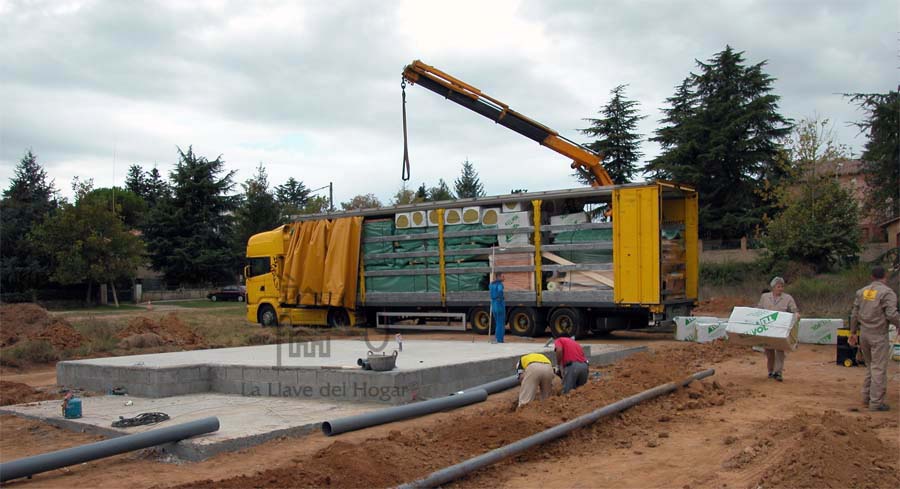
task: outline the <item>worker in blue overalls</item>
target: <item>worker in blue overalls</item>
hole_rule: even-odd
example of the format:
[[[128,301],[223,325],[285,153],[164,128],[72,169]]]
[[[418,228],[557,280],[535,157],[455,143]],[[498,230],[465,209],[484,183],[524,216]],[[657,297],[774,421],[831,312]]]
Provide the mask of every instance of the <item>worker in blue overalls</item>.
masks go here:
[[[497,273],[493,282],[491,282],[489,287],[491,302],[491,312],[494,319],[495,329],[495,337],[497,343],[503,343],[504,339],[506,320],[506,313],[504,296],[503,273]]]

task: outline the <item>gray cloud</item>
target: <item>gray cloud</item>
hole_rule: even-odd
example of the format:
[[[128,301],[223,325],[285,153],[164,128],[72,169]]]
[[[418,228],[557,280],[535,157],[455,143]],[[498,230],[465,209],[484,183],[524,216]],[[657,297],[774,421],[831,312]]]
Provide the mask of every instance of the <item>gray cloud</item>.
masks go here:
[[[452,8],[416,2],[337,1],[321,2],[0,2],[0,181],[7,182],[23,152],[31,147],[64,191],[73,176],[95,177],[97,185],[116,183],[121,184],[127,164],[158,165],[165,173],[175,162],[175,147],[193,144],[196,151],[212,158],[221,153],[241,182],[263,161],[274,185],[294,176],[315,187],[335,180],[338,200],[372,191],[386,200],[398,189],[401,151],[400,88],[401,67],[417,57],[436,65],[572,139],[585,142],[578,132],[607,100],[610,89],[623,82],[646,116],[639,131],[652,136],[665,100],[696,65],[730,44],[754,64],[765,60],[785,116],[797,119],[817,113],[836,122],[840,139],[860,150],[863,140],[843,124],[861,116],[839,93],[896,89],[897,6],[892,2],[795,1],[687,2],[508,1],[459,3]],[[462,159],[474,161],[490,194],[523,187],[535,190],[576,186],[565,159],[417,86],[407,89],[414,185],[456,179]],[[649,160],[659,149],[648,141],[643,148]]]

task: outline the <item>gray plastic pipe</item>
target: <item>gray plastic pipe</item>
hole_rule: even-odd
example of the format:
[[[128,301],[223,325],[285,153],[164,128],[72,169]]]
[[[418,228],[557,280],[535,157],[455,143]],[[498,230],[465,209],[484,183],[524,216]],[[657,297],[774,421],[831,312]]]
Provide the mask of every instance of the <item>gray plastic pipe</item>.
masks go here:
[[[401,489],[424,488],[431,488],[446,484],[470,473],[521,453],[527,450],[564,436],[575,430],[589,425],[604,417],[626,409],[639,403],[671,392],[695,380],[699,380],[714,374],[714,369],[709,369],[695,374],[681,381],[661,385],[621,400],[574,419],[513,443],[432,473],[424,478],[399,486]]]
[[[169,442],[175,442],[193,436],[217,431],[220,427],[218,417],[208,417],[202,419],[163,428],[159,428],[144,432],[114,438],[89,444],[24,458],[0,464],[0,482],[31,476],[35,474],[135,450],[146,448]]]
[[[369,427],[409,418],[417,417],[423,415],[485,401],[488,395],[487,391],[483,389],[466,391],[461,394],[454,395],[398,406],[378,410],[353,416],[346,417],[324,422],[321,429],[325,435],[330,436]]]
[[[500,379],[480,385],[465,390],[462,392],[468,392],[482,389],[486,391],[489,395],[504,391],[519,385],[518,375],[514,375],[512,376]]]

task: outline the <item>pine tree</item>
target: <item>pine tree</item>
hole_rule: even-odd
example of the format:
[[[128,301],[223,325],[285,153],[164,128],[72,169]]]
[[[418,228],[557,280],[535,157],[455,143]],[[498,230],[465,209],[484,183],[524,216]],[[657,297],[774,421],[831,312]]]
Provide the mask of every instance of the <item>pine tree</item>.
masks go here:
[[[866,115],[866,119],[856,125],[864,132],[869,134],[861,159],[867,185],[871,190],[868,196],[868,206],[886,220],[900,216],[900,151],[900,91],[891,91],[886,94],[847,94],[852,102],[857,103]]]
[[[461,176],[455,180],[455,190],[458,198],[462,199],[469,198],[476,198],[485,196],[484,190],[473,164],[466,159],[462,166]]]
[[[578,130],[583,134],[597,139],[586,145],[590,149],[604,156],[602,164],[616,185],[631,182],[637,171],[637,162],[643,155],[640,150],[641,135],[636,132],[638,122],[647,116],[638,115],[638,102],[625,97],[624,92],[627,85],[619,85],[611,91],[612,99],[599,111],[603,118],[595,119],[583,119],[591,123],[589,128]],[[580,173],[574,174],[582,183],[589,184],[593,181],[593,177]]]
[[[279,205],[282,207],[285,219],[292,215],[301,213],[308,202],[310,197],[310,191],[303,182],[291,177],[283,184],[275,187],[275,197]]]
[[[148,172],[148,176],[146,182],[146,192],[144,196],[149,208],[152,209],[156,207],[157,203],[171,196],[171,189],[169,185],[162,177],[158,169],[154,165],[154,168]]]
[[[234,185],[232,179],[235,171],[226,171],[220,155],[213,161],[193,153],[191,146],[186,153],[178,148],[179,162],[171,173],[172,189],[171,195],[160,200],[150,213],[145,232],[149,254],[154,269],[162,271],[168,283],[186,284],[197,284],[231,282],[239,271],[243,258],[233,246],[235,239],[232,213],[236,208],[237,199],[229,194]]]
[[[147,177],[140,165],[134,164],[129,167],[125,181],[125,189],[138,195],[143,199],[147,200],[148,186]]]
[[[243,183],[242,187],[244,191],[241,203],[235,213],[237,234],[236,249],[242,251],[246,249],[248,239],[255,234],[273,229],[282,224],[282,210],[273,193],[269,190],[268,177],[264,165],[260,163],[254,176]]]
[[[48,180],[46,172],[38,163],[35,155],[29,149],[20,161],[15,170],[9,186],[3,193],[0,203],[0,235],[2,242],[0,249],[0,286],[6,292],[21,292],[32,291],[32,300],[34,290],[46,284],[50,277],[50,269],[45,259],[29,238],[29,233],[47,219],[58,208],[58,196],[52,180]]]
[[[727,46],[706,63],[697,61],[700,73],[690,75],[669,100],[670,108],[666,110],[665,126],[656,131],[656,139],[664,151],[644,169],[650,173],[696,187],[700,196],[700,218],[701,236],[708,238],[735,238],[749,234],[761,224],[763,216],[771,210],[762,197],[767,183],[765,179],[779,164],[780,142],[790,131],[790,122],[778,113],[778,96],[771,93],[774,79],[762,71],[766,61],[745,67],[743,54]]]
[[[422,183],[418,188],[415,194],[414,199],[419,202],[424,202],[429,200],[428,193],[425,183]]]

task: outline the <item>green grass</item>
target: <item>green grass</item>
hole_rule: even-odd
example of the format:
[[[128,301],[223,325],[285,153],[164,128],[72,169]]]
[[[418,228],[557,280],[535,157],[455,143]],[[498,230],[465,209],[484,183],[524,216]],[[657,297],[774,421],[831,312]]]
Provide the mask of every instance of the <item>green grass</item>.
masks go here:
[[[50,343],[44,340],[28,340],[16,344],[16,345],[3,351],[3,356],[11,359],[18,363],[47,363],[59,360],[59,355]]]
[[[132,312],[146,309],[143,307],[130,304],[121,304],[118,308],[113,305],[101,305],[89,307],[71,309],[67,309],[56,311],[64,316],[71,314],[113,315],[128,312]]]
[[[77,349],[73,354],[75,356],[89,356],[93,354],[109,352],[115,350],[120,339],[116,337],[117,332],[125,325],[101,321],[92,318],[88,320],[78,322],[72,326],[85,338],[86,342],[83,346]]]

